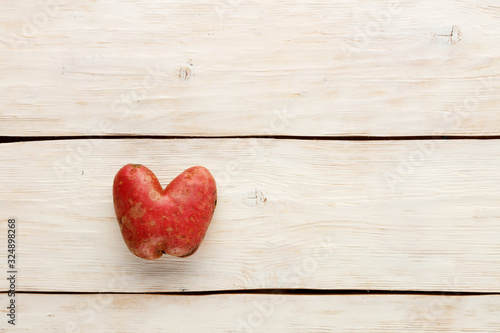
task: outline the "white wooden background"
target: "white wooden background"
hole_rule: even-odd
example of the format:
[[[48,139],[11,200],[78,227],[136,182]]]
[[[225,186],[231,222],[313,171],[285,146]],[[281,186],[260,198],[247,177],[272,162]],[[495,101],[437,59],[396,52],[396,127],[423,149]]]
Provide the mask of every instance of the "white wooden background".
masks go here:
[[[117,331],[218,332],[500,332],[500,117],[500,6],[494,1],[270,1],[258,0],[176,1],[132,1],[4,0],[0,2],[0,137],[0,204],[3,221],[14,216],[18,221],[18,309],[16,330],[57,332]],[[188,166],[204,165],[214,173],[219,189],[218,207],[204,242],[194,256],[182,259],[165,256],[153,263],[133,256],[124,244],[114,217],[111,193],[112,180],[119,167],[131,162],[144,164],[154,171],[164,186]],[[0,330],[15,330],[6,322],[8,281],[0,278]],[[6,241],[0,242],[0,259],[7,263]],[[7,236],[7,223],[0,223],[1,239]]]

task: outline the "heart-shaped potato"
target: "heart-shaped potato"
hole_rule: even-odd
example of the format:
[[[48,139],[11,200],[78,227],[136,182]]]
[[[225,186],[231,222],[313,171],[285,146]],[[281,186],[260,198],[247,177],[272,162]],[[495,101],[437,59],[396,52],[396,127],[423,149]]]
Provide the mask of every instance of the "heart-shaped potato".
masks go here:
[[[146,167],[139,164],[128,164],[121,168],[115,176],[113,186],[113,198],[115,211],[124,241],[132,253],[139,257],[151,260],[158,259],[165,253],[180,257],[185,257],[195,253],[204,238],[213,215],[217,201],[217,193],[215,180],[206,168],[199,166],[191,167],[180,174],[163,190],[155,174]]]

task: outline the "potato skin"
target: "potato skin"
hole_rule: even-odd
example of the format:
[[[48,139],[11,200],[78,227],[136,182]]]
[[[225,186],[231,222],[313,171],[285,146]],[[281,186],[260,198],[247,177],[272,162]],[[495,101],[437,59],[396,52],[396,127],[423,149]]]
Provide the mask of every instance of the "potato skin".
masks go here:
[[[191,167],[180,174],[163,190],[155,174],[145,166],[138,164],[127,164],[119,170],[114,179],[113,188],[113,201],[116,215],[124,241],[131,252],[139,257],[150,260],[158,259],[165,253],[180,257],[186,257],[195,253],[204,238],[215,209],[217,198],[217,192],[215,180],[208,170],[201,166]]]

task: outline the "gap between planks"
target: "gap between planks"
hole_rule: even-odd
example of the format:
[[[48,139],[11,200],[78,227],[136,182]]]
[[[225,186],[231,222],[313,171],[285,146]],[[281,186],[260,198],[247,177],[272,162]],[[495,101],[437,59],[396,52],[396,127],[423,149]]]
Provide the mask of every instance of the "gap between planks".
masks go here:
[[[35,137],[21,136],[0,136],[0,144],[5,143],[27,142],[46,141],[76,140],[95,139],[117,140],[122,139],[132,139],[141,140],[145,139],[160,140],[197,139],[270,139],[293,140],[326,141],[407,141],[430,140],[500,140],[500,135],[442,135],[420,136],[304,136],[270,135],[214,136],[169,136],[147,135],[116,135],[108,136],[91,135],[87,136],[39,136]]]
[[[402,290],[359,290],[355,289],[349,290],[335,290],[313,289],[240,289],[236,290],[223,290],[201,291],[158,292],[130,292],[116,291],[107,292],[63,291],[16,291],[16,294],[65,295],[92,295],[96,294],[111,295],[155,295],[178,296],[198,296],[221,295],[235,295],[239,294],[262,295],[327,295],[331,296],[342,295],[401,295],[428,296],[491,296],[500,295],[500,292],[466,292],[444,291],[424,291]],[[0,291],[0,294],[7,294],[9,291]]]

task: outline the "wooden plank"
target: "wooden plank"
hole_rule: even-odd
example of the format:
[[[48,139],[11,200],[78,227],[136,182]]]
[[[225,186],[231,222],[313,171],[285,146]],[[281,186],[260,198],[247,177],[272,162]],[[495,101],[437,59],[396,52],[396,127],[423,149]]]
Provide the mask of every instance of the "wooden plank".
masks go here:
[[[217,136],[234,135],[294,135],[317,136],[366,135],[500,135],[500,15],[496,0],[485,0],[480,3],[468,1],[390,0],[356,2],[320,0],[312,2],[251,0],[247,1],[149,1],[101,0],[84,3],[65,0],[52,0],[40,4],[34,0],[3,2],[0,11],[0,94],[0,135],[25,136],[58,135],[109,135],[124,134]]]
[[[497,315],[500,310],[500,296],[461,296],[355,295],[332,296],[326,295],[244,295],[238,294],[199,296],[139,295],[110,294],[78,295],[48,295],[22,294],[17,296],[18,311],[15,328],[19,330],[54,332],[107,332],[111,331],[128,332],[146,331],[181,332],[360,332],[499,332],[500,320]],[[6,308],[2,306],[2,327],[6,327]],[[7,304],[8,299],[3,293],[0,298],[2,304]]]
[[[3,218],[16,217],[18,237],[19,289],[26,291],[158,291],[228,290],[274,288],[360,289],[365,290],[500,291],[499,203],[500,199],[500,142],[496,140],[388,141],[335,141],[225,139],[129,140],[70,140],[0,144],[0,204]],[[193,165],[203,165],[211,170],[217,181],[219,195],[218,206],[204,242],[196,254],[184,259],[167,256],[153,263],[133,256],[124,244],[114,215],[111,192],[113,177],[120,167],[130,162],[144,164],[154,171],[164,186],[180,172]],[[0,235],[7,235],[7,223],[0,223]],[[127,286],[111,282],[118,277],[129,282]],[[6,258],[7,247],[1,246],[0,258]],[[0,286],[2,290],[8,290],[5,278]]]

